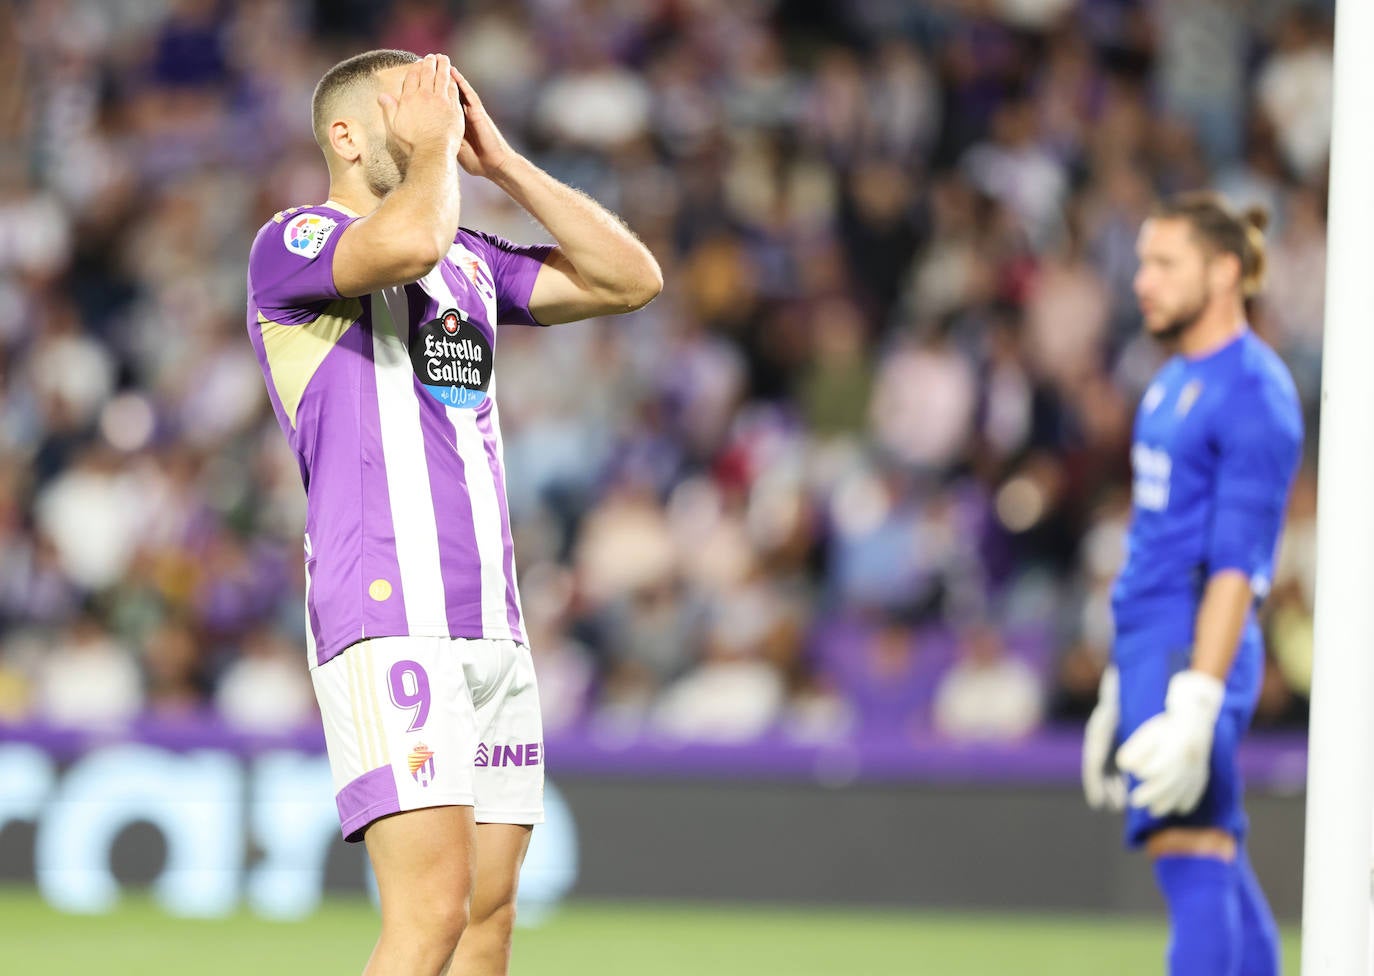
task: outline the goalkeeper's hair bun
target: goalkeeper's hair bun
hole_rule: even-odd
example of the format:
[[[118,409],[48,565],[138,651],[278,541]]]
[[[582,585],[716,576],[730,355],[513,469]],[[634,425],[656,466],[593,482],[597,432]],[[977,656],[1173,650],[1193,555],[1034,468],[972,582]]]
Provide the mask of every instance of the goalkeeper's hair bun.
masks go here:
[[[1240,263],[1240,289],[1245,298],[1255,297],[1262,289],[1266,271],[1265,231],[1270,223],[1269,211],[1261,206],[1251,206],[1238,213],[1222,195],[1212,192],[1191,192],[1178,195],[1158,205],[1153,213],[1156,217],[1186,220],[1207,249],[1214,254],[1233,254]]]
[[[1267,257],[1265,235],[1270,219],[1268,210],[1260,206],[1253,206],[1246,209],[1243,215],[1246,243],[1245,253],[1242,257],[1243,272],[1241,286],[1246,299],[1258,294],[1263,286],[1267,269]]]
[[[1271,219],[1268,209],[1261,205],[1253,205],[1246,208],[1241,215],[1245,223],[1262,234],[1268,229]]]

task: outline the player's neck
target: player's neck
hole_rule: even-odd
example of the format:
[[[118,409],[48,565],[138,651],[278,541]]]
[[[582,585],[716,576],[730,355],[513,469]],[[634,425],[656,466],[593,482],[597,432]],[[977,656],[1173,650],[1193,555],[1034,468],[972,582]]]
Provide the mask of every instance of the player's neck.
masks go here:
[[[1243,307],[1238,303],[1228,303],[1224,306],[1207,312],[1178,338],[1177,352],[1189,360],[1203,358],[1229,344],[1246,331],[1247,326]]]
[[[331,179],[328,198],[329,202],[345,209],[358,216],[367,216],[377,208],[382,200],[364,185],[356,185],[350,180]]]

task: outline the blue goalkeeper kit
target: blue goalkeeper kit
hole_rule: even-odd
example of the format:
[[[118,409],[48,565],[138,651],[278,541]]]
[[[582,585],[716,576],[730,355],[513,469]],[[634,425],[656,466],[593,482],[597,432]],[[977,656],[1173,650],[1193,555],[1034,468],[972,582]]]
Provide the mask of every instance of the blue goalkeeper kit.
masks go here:
[[[1126,563],[1112,594],[1117,634],[1112,656],[1120,674],[1121,702],[1120,742],[1163,709],[1169,678],[1190,666],[1195,618],[1208,577],[1222,570],[1238,570],[1248,577],[1257,602],[1267,595],[1289,490],[1300,459],[1303,430],[1300,402],[1290,376],[1279,357],[1249,330],[1220,349],[1194,360],[1176,355],[1163,366],[1144,395],[1137,414],[1132,452],[1133,508]],[[1207,788],[1197,808],[1187,815],[1156,818],[1143,809],[1130,808],[1126,825],[1127,842],[1136,847],[1154,830],[1165,825],[1223,827],[1243,839],[1245,827],[1235,749],[1253,714],[1263,675],[1263,642],[1252,611],[1227,683],[1225,703],[1216,729]]]

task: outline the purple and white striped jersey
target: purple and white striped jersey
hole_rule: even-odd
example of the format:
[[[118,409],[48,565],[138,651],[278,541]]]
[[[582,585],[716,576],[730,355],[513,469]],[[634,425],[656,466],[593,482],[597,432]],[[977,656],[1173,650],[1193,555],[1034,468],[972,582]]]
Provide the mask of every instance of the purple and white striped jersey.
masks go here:
[[[421,280],[358,298],[341,298],[333,283],[332,258],[343,230],[357,215],[331,203],[282,211],[263,227],[252,245],[248,274],[248,329],[280,426],[297,456],[308,499],[305,550],[310,665],[318,667],[360,639],[398,635],[525,640],[514,562],[493,371],[497,324],[533,324],[528,299],[550,246],[519,247],[490,235],[461,229],[443,262]]]

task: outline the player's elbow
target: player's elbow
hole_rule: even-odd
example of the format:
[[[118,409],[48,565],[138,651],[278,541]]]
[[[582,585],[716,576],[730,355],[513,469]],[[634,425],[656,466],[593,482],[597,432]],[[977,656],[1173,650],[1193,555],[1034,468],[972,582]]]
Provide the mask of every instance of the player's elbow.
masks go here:
[[[352,240],[346,250],[341,243],[333,268],[335,285],[341,295],[348,297],[356,297],[372,293],[379,289],[412,283],[427,276],[443,257],[445,252],[434,246],[421,241],[397,240]]]
[[[659,264],[649,256],[643,267],[627,277],[613,297],[616,312],[621,313],[635,311],[647,305],[662,292],[664,281]]]
[[[411,258],[420,272],[416,277],[423,277],[436,267],[446,256],[449,249],[452,244],[452,240],[442,235],[437,235],[430,238],[419,237],[412,245]]]
[[[425,278],[445,257],[447,248],[437,241],[432,241],[417,235],[417,237],[406,242],[392,255],[391,265],[394,272],[388,276],[399,282],[410,282]]]

